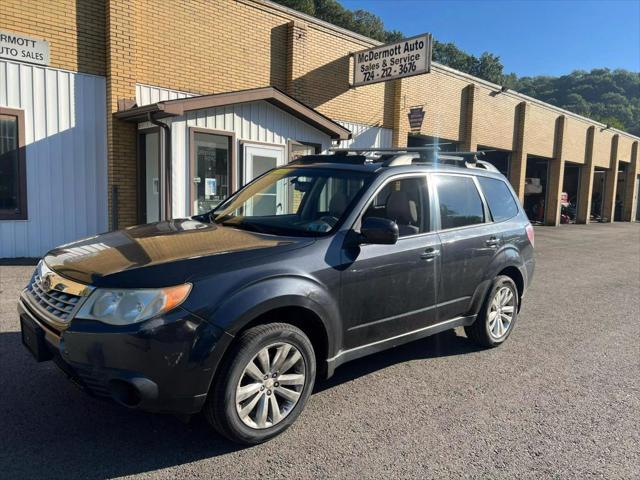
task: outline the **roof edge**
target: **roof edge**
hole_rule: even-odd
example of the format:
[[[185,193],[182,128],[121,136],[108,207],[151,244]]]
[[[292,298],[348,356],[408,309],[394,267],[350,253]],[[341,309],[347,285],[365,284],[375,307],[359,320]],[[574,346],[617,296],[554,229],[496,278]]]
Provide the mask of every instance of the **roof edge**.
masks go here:
[[[146,120],[147,115],[162,112],[157,117],[180,116],[189,111],[260,101],[266,101],[283,110],[319,130],[327,134],[334,140],[346,140],[351,138],[351,131],[328,117],[292,97],[273,86],[269,86],[236,91],[194,96],[163,101],[114,113],[115,117],[125,121],[137,122]]]

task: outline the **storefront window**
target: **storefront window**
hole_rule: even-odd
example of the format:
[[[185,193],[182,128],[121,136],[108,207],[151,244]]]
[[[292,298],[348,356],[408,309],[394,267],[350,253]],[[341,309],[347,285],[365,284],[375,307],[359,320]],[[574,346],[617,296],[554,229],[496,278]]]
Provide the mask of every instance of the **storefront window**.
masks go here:
[[[5,108],[0,108],[0,220],[17,219],[26,219],[26,176],[23,151],[24,145],[24,118],[23,111]]]
[[[210,211],[229,195],[230,173],[231,140],[229,136],[199,131],[194,131],[192,147],[194,158],[193,172],[194,192],[194,214],[200,214]]]

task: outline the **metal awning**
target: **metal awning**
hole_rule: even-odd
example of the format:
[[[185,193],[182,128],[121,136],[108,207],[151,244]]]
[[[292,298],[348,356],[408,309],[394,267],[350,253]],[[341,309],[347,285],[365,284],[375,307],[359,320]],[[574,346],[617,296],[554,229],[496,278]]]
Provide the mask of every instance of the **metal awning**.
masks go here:
[[[189,111],[257,101],[266,101],[327,134],[334,140],[346,140],[351,138],[351,132],[347,129],[312,108],[307,106],[274,87],[263,87],[260,88],[206,95],[163,101],[152,104],[116,112],[114,116],[119,119],[131,122],[142,122],[147,120],[150,113],[157,119],[174,116],[180,116]]]

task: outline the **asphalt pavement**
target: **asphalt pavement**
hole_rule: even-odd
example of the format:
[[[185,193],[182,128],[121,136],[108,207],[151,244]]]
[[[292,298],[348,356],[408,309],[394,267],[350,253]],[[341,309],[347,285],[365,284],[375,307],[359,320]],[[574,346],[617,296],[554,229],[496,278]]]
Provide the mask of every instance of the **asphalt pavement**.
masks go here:
[[[197,416],[188,425],[173,417],[140,413],[89,397],[73,386],[51,362],[37,364],[21,344],[15,302],[33,267],[0,266],[0,478],[71,478],[97,479],[127,476],[142,478],[460,478],[640,478],[640,224],[620,223],[536,228],[537,272],[510,340],[498,349],[480,350],[468,342],[462,331],[451,331],[341,366],[332,380],[320,382],[296,424],[281,436],[261,446],[241,448],[219,437]]]

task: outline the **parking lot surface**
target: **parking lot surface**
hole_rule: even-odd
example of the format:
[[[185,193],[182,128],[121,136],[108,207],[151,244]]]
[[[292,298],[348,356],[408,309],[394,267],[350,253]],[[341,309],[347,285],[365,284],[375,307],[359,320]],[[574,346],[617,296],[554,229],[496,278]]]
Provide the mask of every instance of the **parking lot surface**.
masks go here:
[[[490,350],[477,349],[468,342],[462,331],[451,331],[341,366],[332,380],[320,382],[297,423],[283,435],[263,445],[242,449],[213,433],[199,416],[186,425],[174,417],[140,413],[89,397],[75,388],[51,362],[37,364],[21,344],[15,302],[33,267],[0,266],[0,478],[108,478],[128,475],[143,478],[390,478],[464,477],[469,478],[639,478],[640,466],[640,224],[613,224],[536,229],[537,271],[514,332],[504,346]]]

